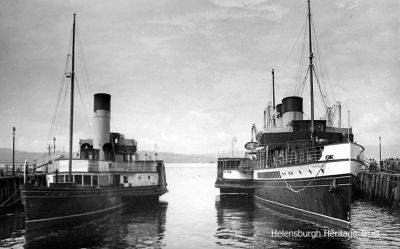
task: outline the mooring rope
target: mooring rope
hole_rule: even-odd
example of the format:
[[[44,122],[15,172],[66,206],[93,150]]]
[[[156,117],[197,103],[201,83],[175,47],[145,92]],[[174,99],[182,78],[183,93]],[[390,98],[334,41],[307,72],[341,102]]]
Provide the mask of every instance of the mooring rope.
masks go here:
[[[293,192],[297,193],[297,194],[302,191],[306,189],[315,179],[318,175],[321,170],[323,169],[326,164],[326,162],[330,159],[326,159],[316,174],[313,178],[307,185],[302,188],[297,190],[293,189],[291,185],[284,179],[283,179],[286,185],[286,189],[287,188]]]
[[[22,197],[18,197],[16,200],[11,203],[10,203],[6,205],[0,205],[0,208],[3,208],[8,207],[14,204],[20,200],[21,198]]]
[[[19,191],[18,189],[17,191],[16,191],[6,200],[4,202],[0,204],[0,207],[6,207],[5,204],[15,196]]]

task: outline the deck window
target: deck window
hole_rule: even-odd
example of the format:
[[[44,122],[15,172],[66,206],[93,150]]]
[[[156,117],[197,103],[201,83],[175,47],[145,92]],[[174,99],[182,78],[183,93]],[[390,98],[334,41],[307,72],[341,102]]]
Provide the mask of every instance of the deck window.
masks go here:
[[[59,175],[58,178],[58,182],[62,183],[65,182],[64,179],[64,175]]]
[[[123,183],[128,183],[128,176],[123,176]]]
[[[84,185],[86,185],[90,186],[91,184],[91,176],[89,175],[84,175]]]
[[[99,178],[99,185],[102,186],[111,184],[109,182],[109,180],[108,175],[100,175]]]
[[[96,175],[92,175],[92,178],[93,184],[91,185],[96,186],[98,185],[98,176]]]
[[[74,175],[74,182],[80,185],[82,185],[82,175]]]

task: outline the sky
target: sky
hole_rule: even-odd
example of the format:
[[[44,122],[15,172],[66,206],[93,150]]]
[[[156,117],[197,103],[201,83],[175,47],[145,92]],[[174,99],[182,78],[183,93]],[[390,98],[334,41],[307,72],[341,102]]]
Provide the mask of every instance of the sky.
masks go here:
[[[78,149],[78,138],[90,138],[94,135],[89,124],[93,114],[93,93],[103,92],[111,94],[111,130],[137,140],[139,149],[179,153],[218,153],[231,150],[232,138],[237,137],[234,150],[243,150],[243,144],[250,140],[252,123],[261,131],[263,124],[263,110],[272,97],[271,69],[275,68],[276,97],[278,103],[284,97],[294,95],[305,74],[298,76],[299,65],[307,67],[308,47],[303,45],[303,31],[305,27],[307,4],[306,0],[125,0],[108,1],[92,0],[63,1],[45,0],[2,0],[0,4],[0,148],[12,148],[12,126],[16,127],[16,149],[44,153],[55,136],[57,149],[67,149],[68,98],[59,110],[64,115],[52,122],[61,85],[65,87],[68,83],[64,76],[67,55],[70,51],[73,13],[77,14],[76,18],[77,28],[76,71],[78,86],[75,99],[74,151]],[[326,90],[332,105],[336,99],[342,106],[342,127],[347,127],[349,110],[351,125],[355,134],[355,140],[362,145],[377,145],[381,136],[383,145],[400,145],[400,38],[400,0],[375,1],[371,0],[312,0],[311,5],[313,23],[321,56],[316,62],[326,79],[320,83]],[[303,90],[305,118],[310,118],[308,82]],[[316,105],[323,106],[318,88],[315,86]],[[318,118],[323,109],[316,108]],[[299,62],[303,54],[306,64]]]

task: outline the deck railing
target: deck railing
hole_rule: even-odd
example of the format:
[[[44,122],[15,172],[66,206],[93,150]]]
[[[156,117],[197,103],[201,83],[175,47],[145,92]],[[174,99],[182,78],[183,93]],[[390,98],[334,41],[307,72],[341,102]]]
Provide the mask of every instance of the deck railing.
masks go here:
[[[246,153],[243,151],[221,151],[223,152],[219,152],[218,155],[219,158],[244,158]]]
[[[279,167],[287,165],[292,165],[306,163],[310,163],[320,161],[322,156],[323,146],[318,146],[313,148],[306,148],[295,150],[276,150],[273,154],[266,155],[266,150],[260,150],[256,152],[255,158],[247,158],[243,157],[241,158],[233,157],[235,158],[228,157],[218,158],[218,165],[224,169],[245,169],[249,170],[258,168],[275,167]]]
[[[109,170],[112,171],[121,171],[140,172],[155,172],[157,171],[156,167],[157,163],[162,161],[139,160],[135,160],[137,161],[127,162],[112,162],[112,165]]]
[[[286,165],[292,165],[306,163],[310,163],[318,161],[321,159],[323,148],[322,146],[316,146],[318,147],[311,148],[307,148],[289,151],[284,150],[277,152],[272,155],[269,155],[267,161],[266,165],[269,167],[278,167]],[[264,165],[266,164],[261,164]]]
[[[252,160],[248,158],[234,158],[236,159],[230,158],[220,158],[218,161],[218,166],[222,168],[223,169],[235,169],[248,170],[252,170],[256,168],[256,166],[257,160]]]

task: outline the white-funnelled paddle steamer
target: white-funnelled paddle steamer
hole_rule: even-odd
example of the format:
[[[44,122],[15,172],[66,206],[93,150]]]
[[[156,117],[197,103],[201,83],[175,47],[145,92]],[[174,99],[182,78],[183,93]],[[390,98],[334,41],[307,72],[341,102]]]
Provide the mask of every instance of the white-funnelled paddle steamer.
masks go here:
[[[39,227],[48,225],[63,224],[67,221],[84,219],[116,209],[126,204],[153,203],[163,194],[167,192],[167,187],[164,164],[162,160],[140,160],[136,159],[137,143],[134,139],[126,139],[123,134],[110,132],[111,95],[103,93],[94,94],[94,139],[80,139],[80,149],[79,158],[73,158],[72,148],[73,134],[73,103],[74,93],[73,88],[75,75],[74,68],[75,14],[74,16],[72,54],[71,92],[70,137],[69,158],[55,160],[47,164],[46,186],[39,186],[29,183],[21,186],[21,197],[26,213],[26,223],[35,227]]]
[[[350,228],[350,209],[354,194],[357,175],[360,171],[364,161],[364,148],[355,142],[351,127],[343,128],[340,123],[341,109],[339,102],[333,107],[326,107],[326,119],[314,120],[314,95],[313,91],[314,61],[311,33],[311,18],[310,1],[308,1],[309,59],[308,74],[310,85],[311,120],[303,120],[303,98],[296,96],[290,96],[282,99],[282,103],[275,105],[275,94],[273,90],[273,103],[268,105],[264,112],[264,129],[255,135],[257,142],[249,142],[245,147],[256,157],[237,159],[237,164],[231,163],[227,164],[228,158],[219,158],[217,182],[234,181],[224,173],[245,167],[252,170],[252,187],[254,200],[298,217],[300,216],[308,219],[337,227]],[[236,186],[240,186],[240,175],[236,173]],[[334,114],[339,118],[338,125],[335,126],[333,120]],[[224,184],[215,184],[223,191]],[[272,71],[273,77],[273,88],[274,90],[274,71]]]

